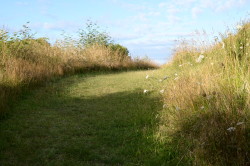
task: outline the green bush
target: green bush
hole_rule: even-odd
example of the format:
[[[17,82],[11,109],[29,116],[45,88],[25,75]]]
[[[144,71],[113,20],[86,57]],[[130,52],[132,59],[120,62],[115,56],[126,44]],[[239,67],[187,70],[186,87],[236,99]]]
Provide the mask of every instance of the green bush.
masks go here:
[[[125,47],[119,44],[111,44],[107,46],[113,51],[111,52],[114,52],[118,53],[119,57],[120,55],[121,60],[128,58],[130,58],[131,59],[129,55],[129,50]]]

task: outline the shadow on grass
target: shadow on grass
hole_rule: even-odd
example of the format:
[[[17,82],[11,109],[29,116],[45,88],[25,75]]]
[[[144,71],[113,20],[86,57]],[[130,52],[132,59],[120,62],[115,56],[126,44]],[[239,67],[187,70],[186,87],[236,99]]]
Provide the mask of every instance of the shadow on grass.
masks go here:
[[[23,100],[15,104],[14,109],[9,117],[1,121],[0,128],[0,165],[99,165],[153,165],[164,164],[169,159],[165,157],[171,153],[154,140],[154,132],[157,126],[157,119],[155,118],[158,112],[162,108],[162,104],[159,99],[153,95],[145,95],[141,93],[142,89],[131,91],[114,93],[102,96],[80,97],[73,97],[67,96],[63,90],[65,86],[76,83],[70,78],[60,86],[60,83],[41,88],[23,97]],[[94,73],[83,77],[96,77]],[[75,77],[82,77],[80,75]]]
[[[94,71],[78,70],[80,71],[76,71],[76,73],[79,73],[72,76],[72,73],[69,73],[63,76],[56,76],[43,80],[45,81],[37,82],[31,82],[27,85],[25,84],[13,85],[9,84],[11,85],[6,84],[4,85],[0,83],[0,121],[6,119],[13,114],[9,112],[14,110],[12,109],[14,103],[18,102],[30,94],[34,90],[38,90],[42,88],[50,86],[55,83],[59,82],[59,80],[69,78],[68,80],[69,80],[66,84],[69,86],[71,84],[75,82],[70,80],[71,77],[81,77],[87,78],[94,77],[101,75],[106,75],[110,74],[128,72],[124,70],[112,71],[108,71],[102,70],[104,71],[92,70]],[[60,88],[56,90],[62,91],[59,89],[65,87],[65,85],[64,84],[63,87],[58,87]]]
[[[238,125],[237,124],[238,121],[247,118],[243,115],[236,115],[232,113],[214,110],[210,111],[191,114],[189,117],[186,117],[179,121],[180,129],[172,135],[172,145],[175,145],[178,150],[182,155],[184,159],[193,158],[193,161],[190,160],[190,164],[197,165],[222,165],[220,166],[229,165],[235,166],[239,165],[246,166],[250,164],[250,160],[249,151],[250,144],[249,139],[250,139],[249,130],[245,123]],[[233,131],[226,130],[230,127],[234,127],[236,129]]]
[[[30,93],[31,90],[38,89],[48,85],[54,83],[63,78],[71,78],[73,74],[75,76],[82,76],[86,78],[90,77],[94,77],[96,76],[105,74],[105,75],[109,74],[120,73],[131,71],[139,71],[144,69],[109,69],[104,67],[97,68],[99,67],[93,67],[95,68],[83,69],[79,69],[72,72],[67,73],[63,76],[52,76],[48,78],[44,78],[44,80],[42,81],[36,82],[22,83],[21,83],[17,85],[7,85],[9,84],[4,85],[0,83],[0,122],[2,118],[3,119],[8,118],[9,114],[9,112],[12,108],[13,104],[13,102],[17,102],[21,99],[26,96],[27,93]]]

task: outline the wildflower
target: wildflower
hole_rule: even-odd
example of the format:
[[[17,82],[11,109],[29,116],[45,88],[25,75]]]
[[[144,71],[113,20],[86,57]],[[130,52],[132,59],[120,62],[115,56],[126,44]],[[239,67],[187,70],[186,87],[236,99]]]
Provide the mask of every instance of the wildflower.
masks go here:
[[[201,54],[196,60],[197,63],[199,63],[204,59],[204,55]]]
[[[175,108],[178,112],[180,109],[177,105]]]
[[[145,94],[149,92],[150,91],[145,89],[143,92]]]
[[[238,126],[244,124],[244,122],[238,122],[236,125]]]
[[[243,46],[241,46],[240,49],[243,49]]]
[[[234,127],[229,127],[227,130],[230,132],[235,131],[236,128]]]
[[[164,93],[164,89],[163,89],[159,91],[161,92],[160,93],[164,94],[162,93]]]
[[[208,99],[206,100],[209,100],[213,98],[213,96],[212,95],[208,95],[206,98]]]
[[[175,76],[178,76],[177,72],[176,74],[175,72]]]
[[[200,82],[195,82],[199,85],[202,85],[202,83]],[[205,93],[205,95],[206,95],[206,94]]]
[[[241,25],[237,25],[236,27],[239,31],[240,30],[243,28]]]
[[[223,41],[222,43],[222,49],[226,48],[225,47],[225,43]]]
[[[169,77],[167,76],[165,76],[164,75],[163,80],[165,80]]]
[[[203,106],[199,107],[203,110],[205,107]]]
[[[180,64],[179,67],[182,67],[182,64]]]
[[[149,75],[146,75],[146,79],[150,78],[149,77]]]

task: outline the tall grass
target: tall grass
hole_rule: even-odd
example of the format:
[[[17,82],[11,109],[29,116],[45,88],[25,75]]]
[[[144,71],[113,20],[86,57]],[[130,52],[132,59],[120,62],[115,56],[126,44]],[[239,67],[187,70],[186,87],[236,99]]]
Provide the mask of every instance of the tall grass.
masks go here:
[[[250,115],[250,23],[249,22],[239,26],[238,25],[236,30],[231,33],[221,35],[221,41],[215,41],[213,45],[183,45],[176,50],[172,63],[165,66],[174,68],[177,72],[174,79],[170,79],[164,94],[164,103],[168,106],[164,110],[161,116],[161,125],[158,132],[159,138],[163,141],[171,136],[171,141],[182,154],[179,159],[180,162],[190,158],[194,166],[195,165],[250,165],[250,123],[249,121]]]
[[[80,47],[73,42],[73,40],[65,39],[57,42],[53,45],[50,44],[46,38],[34,38],[28,26],[24,25],[23,29],[18,32],[11,34],[4,29],[0,30],[0,114],[6,111],[11,102],[18,96],[24,87],[29,87],[34,86],[57,76],[62,76],[66,74],[73,74],[77,72],[96,70],[107,70],[140,69],[156,68],[157,66],[152,61],[141,59],[137,59],[133,60],[131,57],[124,53],[125,48],[119,45],[107,45],[96,43],[91,44],[86,47],[84,46]]]

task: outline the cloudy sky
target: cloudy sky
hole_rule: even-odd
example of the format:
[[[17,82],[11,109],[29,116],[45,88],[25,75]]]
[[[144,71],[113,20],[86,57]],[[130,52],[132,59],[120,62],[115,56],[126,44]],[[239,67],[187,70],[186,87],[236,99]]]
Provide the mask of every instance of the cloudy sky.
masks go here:
[[[59,38],[63,30],[70,34],[74,34],[79,28],[83,28],[87,20],[90,19],[97,22],[100,26],[105,28],[117,42],[129,48],[133,56],[142,56],[147,55],[152,59],[160,63],[166,62],[171,56],[171,52],[175,45],[175,40],[183,38],[190,38],[194,34],[195,30],[204,30],[211,35],[216,35],[220,32],[224,32],[228,27],[232,27],[242,20],[248,19],[250,11],[250,0],[12,0],[6,1],[2,0],[0,14],[0,24],[6,28],[12,31],[20,29],[22,25],[29,21],[30,26],[37,35],[49,37],[52,41]]]

